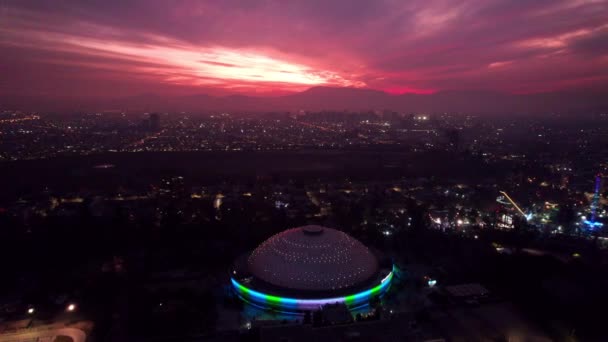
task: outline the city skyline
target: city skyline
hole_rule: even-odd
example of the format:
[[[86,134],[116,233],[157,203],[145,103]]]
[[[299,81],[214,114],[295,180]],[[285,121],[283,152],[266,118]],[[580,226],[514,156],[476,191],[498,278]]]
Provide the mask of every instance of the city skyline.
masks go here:
[[[512,1],[410,2],[406,5],[392,1],[324,4],[320,2],[227,2],[217,3],[184,1],[167,3],[156,1],[118,3],[61,1],[5,1],[0,4],[0,44],[5,52],[0,58],[6,76],[0,84],[0,96],[95,98],[112,98],[149,93],[177,96],[193,94],[267,96],[289,95],[319,86],[370,89],[393,94],[433,94],[444,91],[469,91],[480,90],[511,94],[524,94],[569,91],[601,93],[608,83],[608,58],[605,41],[608,34],[608,3],[604,1],[557,1],[526,3]]]
[[[608,0],[288,0],[0,0],[0,241],[5,242],[0,250],[0,341],[110,342],[217,341],[608,341],[602,313],[608,302]]]

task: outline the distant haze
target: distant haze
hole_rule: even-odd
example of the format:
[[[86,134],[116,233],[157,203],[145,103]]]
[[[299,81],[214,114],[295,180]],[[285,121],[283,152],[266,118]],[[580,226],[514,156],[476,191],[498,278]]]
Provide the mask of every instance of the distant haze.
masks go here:
[[[130,97],[103,99],[92,99],[53,97],[25,97],[15,96],[2,99],[2,104],[8,108],[45,111],[76,111],[80,110],[101,111],[107,110],[158,111],[184,111],[196,113],[226,111],[252,112],[314,110],[360,111],[373,110],[390,110],[402,112],[425,112],[429,113],[448,112],[486,113],[490,114],[563,113],[573,113],[589,111],[608,111],[608,93],[582,92],[558,92],[531,94],[512,94],[484,91],[445,91],[432,94],[412,94],[394,95],[379,91],[362,89],[316,87],[299,93],[272,97],[253,97],[244,95],[214,96],[204,94],[181,96],[171,96],[160,94],[144,94]]]

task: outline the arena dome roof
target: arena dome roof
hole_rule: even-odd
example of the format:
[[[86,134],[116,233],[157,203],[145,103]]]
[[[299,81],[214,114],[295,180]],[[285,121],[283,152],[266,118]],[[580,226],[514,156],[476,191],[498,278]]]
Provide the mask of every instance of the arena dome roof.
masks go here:
[[[359,285],[376,275],[378,271],[378,262],[375,256],[361,243],[344,232],[319,226],[305,226],[286,230],[269,238],[251,253],[247,261],[249,272],[257,278],[263,281],[276,286],[295,290],[316,291],[337,290]]]

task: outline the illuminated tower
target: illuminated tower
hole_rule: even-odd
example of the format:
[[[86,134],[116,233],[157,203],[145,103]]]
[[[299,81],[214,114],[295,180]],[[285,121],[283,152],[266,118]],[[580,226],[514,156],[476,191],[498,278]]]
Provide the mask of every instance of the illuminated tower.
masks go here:
[[[590,207],[591,211],[589,219],[583,222],[591,229],[603,226],[603,223],[596,221],[596,217],[597,209],[599,205],[600,194],[601,182],[602,175],[598,173],[596,176],[595,181],[594,193]]]

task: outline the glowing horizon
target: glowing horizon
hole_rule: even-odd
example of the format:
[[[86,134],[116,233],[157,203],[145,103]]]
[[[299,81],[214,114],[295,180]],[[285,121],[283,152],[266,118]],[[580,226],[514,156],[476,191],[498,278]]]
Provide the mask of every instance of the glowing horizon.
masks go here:
[[[109,40],[73,35],[32,31],[24,31],[20,33],[28,37],[28,42],[15,41],[12,45],[31,48],[37,44],[54,46],[52,50],[88,56],[101,56],[117,61],[138,63],[131,70],[161,77],[164,82],[192,86],[214,86],[227,88],[252,87],[259,83],[280,84],[287,88],[292,87],[299,90],[304,86],[322,86],[366,87],[365,82],[346,79],[337,73],[326,70],[318,69],[278,57],[271,57],[269,53],[252,49],[235,49],[219,46],[198,46],[160,36],[147,37],[150,41],[144,44],[120,40]],[[121,64],[79,62],[79,66],[85,66],[120,70]],[[66,63],[58,60],[52,62],[57,64]]]

